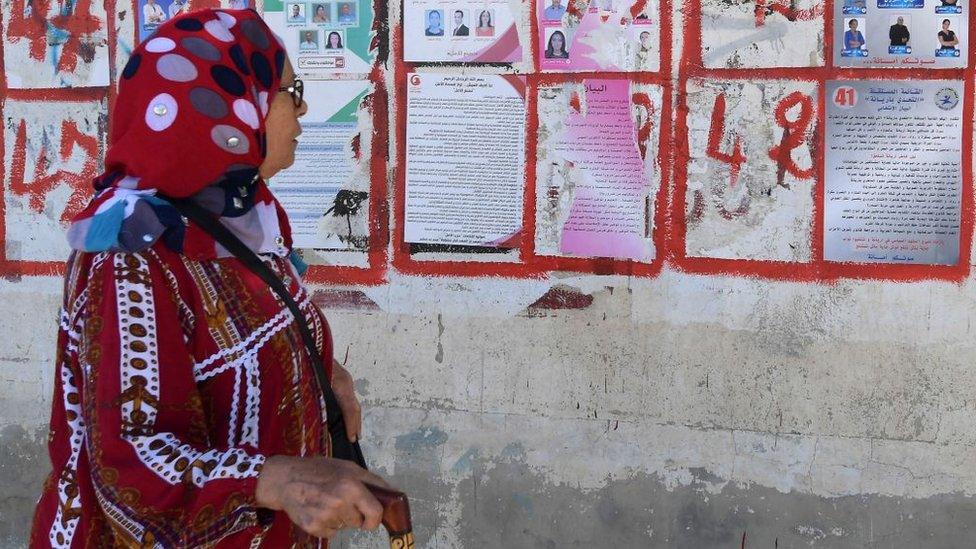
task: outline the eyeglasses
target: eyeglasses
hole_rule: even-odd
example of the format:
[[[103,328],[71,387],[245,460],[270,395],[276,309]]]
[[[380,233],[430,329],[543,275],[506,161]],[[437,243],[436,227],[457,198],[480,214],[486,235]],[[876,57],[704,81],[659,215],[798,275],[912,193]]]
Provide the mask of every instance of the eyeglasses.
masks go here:
[[[278,92],[286,92],[290,94],[293,100],[293,102],[296,108],[300,107],[303,101],[304,85],[301,79],[296,78],[290,86],[284,86],[279,88]]]

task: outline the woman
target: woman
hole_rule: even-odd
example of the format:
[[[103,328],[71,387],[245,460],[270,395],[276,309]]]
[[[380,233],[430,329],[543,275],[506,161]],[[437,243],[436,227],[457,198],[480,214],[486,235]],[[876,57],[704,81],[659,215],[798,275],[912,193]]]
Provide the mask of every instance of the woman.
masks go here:
[[[491,37],[494,33],[494,29],[491,18],[491,13],[487,10],[483,10],[479,16],[479,22],[476,28],[476,36]]]
[[[565,47],[565,37],[562,31],[557,30],[553,32],[548,41],[547,47],[545,51],[545,57],[549,59],[559,58],[564,59],[568,59],[569,55]]]
[[[333,31],[329,33],[327,42],[326,49],[341,49],[343,48],[341,35],[337,31]]]
[[[950,30],[951,21],[945,18],[942,22],[942,29],[938,34],[938,38],[941,50],[955,50],[959,42],[958,38],[954,32],[955,31]]]
[[[330,21],[328,13],[324,4],[316,4],[315,10],[313,18],[313,22],[318,23],[326,23]]]
[[[444,30],[442,26],[442,19],[441,12],[437,10],[432,10],[428,13],[427,20],[427,25],[425,29],[425,36],[444,36]]]
[[[329,325],[299,281],[301,269],[284,212],[264,181],[292,163],[307,104],[282,47],[256,12],[200,10],[169,21],[134,51],[122,74],[113,113],[111,143],[92,203],[74,219],[67,236],[74,251],[68,261],[58,346],[49,450],[53,468],[35,512],[31,547],[307,547],[343,528],[376,528],[383,510],[363,483],[384,484],[382,479],[352,464],[328,458],[330,448],[312,365],[295,320],[264,282],[172,207],[166,197],[189,197],[212,213],[281,276],[305,313],[345,415],[350,439],[359,437],[361,416],[349,373],[333,361]]]
[[[845,48],[849,50],[859,49],[864,46],[864,38],[862,33],[858,29],[858,21],[855,19],[849,19],[849,30],[845,32],[844,42],[845,44]]]

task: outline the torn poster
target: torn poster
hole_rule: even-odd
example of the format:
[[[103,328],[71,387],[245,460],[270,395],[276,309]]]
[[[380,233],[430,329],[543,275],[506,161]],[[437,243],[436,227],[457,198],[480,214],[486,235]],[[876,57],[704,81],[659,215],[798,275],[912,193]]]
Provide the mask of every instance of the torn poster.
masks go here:
[[[963,81],[829,81],[826,87],[827,113],[824,233],[824,256],[826,260],[856,262],[955,265],[959,258],[962,176]]]
[[[309,81],[304,84],[309,110],[300,120],[302,130],[293,165],[272,178],[268,184],[287,212],[291,224],[295,247],[310,249],[349,250],[367,250],[368,230],[371,137],[369,117],[364,115],[362,104],[365,96],[369,93],[371,84],[365,81],[342,80],[338,81]]]
[[[939,68],[957,68],[967,66],[968,53],[968,2],[961,0],[938,0],[926,2],[922,0],[840,0],[834,3],[834,65],[844,67]]]
[[[634,3],[619,0],[534,0],[539,3],[537,10],[538,18],[539,46],[537,54],[540,69],[548,71],[658,71],[660,63],[660,30],[658,1],[654,0]]]
[[[298,76],[306,78],[326,77],[339,74],[369,74],[376,57],[370,47],[373,34],[372,28],[374,15],[371,0],[303,1],[298,2],[275,0],[265,0],[263,15],[271,28],[283,40],[290,59]]]
[[[515,247],[522,228],[523,199],[525,179],[525,80],[513,75],[451,75],[424,73],[408,74],[407,94],[405,241],[411,243],[444,244],[502,247]]]
[[[513,62],[522,60],[522,50],[516,15],[522,13],[521,3],[507,0],[464,0],[450,4],[428,0],[408,0],[404,5],[403,23],[404,41],[404,57],[406,61],[428,62],[439,61],[464,62]]]
[[[661,181],[657,162],[658,138],[662,92],[659,86],[636,84],[620,79],[592,79],[577,83],[539,88],[539,116],[536,197],[536,254],[541,255],[558,255],[584,257],[602,257],[650,261],[655,254],[652,238],[655,197]]]
[[[144,41],[155,32],[159,26],[169,20],[186,13],[200,9],[211,8],[218,8],[235,10],[242,9],[255,9],[255,0],[137,0],[137,11],[139,22],[139,42]]]
[[[97,87],[109,86],[109,59],[107,14],[104,3],[88,0],[6,0],[3,11],[3,50],[7,87],[20,89],[35,88]]]

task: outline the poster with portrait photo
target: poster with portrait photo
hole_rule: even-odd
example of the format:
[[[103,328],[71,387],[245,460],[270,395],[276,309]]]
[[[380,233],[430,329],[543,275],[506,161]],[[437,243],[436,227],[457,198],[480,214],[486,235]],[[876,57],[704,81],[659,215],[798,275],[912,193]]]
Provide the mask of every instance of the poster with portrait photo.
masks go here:
[[[375,63],[375,51],[371,47],[375,33],[372,28],[373,18],[372,0],[337,1],[333,0],[311,0],[304,2],[283,2],[279,0],[264,0],[264,17],[274,32],[283,38],[285,47],[298,75],[304,79],[331,78],[337,75],[369,75]],[[301,48],[301,33],[304,29],[317,31],[318,48]],[[337,31],[341,38],[342,48],[325,48],[329,35],[333,31]]]
[[[839,21],[845,30],[842,37],[840,53],[842,57],[866,57],[869,53],[867,44],[865,18],[861,17],[845,17]]]
[[[512,5],[505,0],[463,0],[447,3],[430,0],[405,0],[403,20],[404,30],[404,59],[411,62],[478,62],[489,63],[514,62],[523,60],[522,40]],[[459,11],[461,20],[459,25],[457,19]]]
[[[334,52],[343,50],[345,46],[345,35],[343,29],[332,29],[323,31],[324,38],[323,43],[323,47],[326,52]]]
[[[963,50],[962,45],[956,30],[960,27],[961,23],[958,17],[944,17],[940,22],[939,30],[935,34],[936,49],[934,54],[938,57],[944,57],[951,58],[963,56]]]
[[[299,50],[306,52],[317,52],[319,49],[319,33],[318,29],[302,29],[296,31],[298,35],[299,45]]]
[[[592,0],[584,12],[568,10],[568,0],[535,0],[539,47],[536,53],[540,68],[545,71],[658,71],[660,66],[660,36],[659,5],[657,0],[649,0],[639,14],[631,13],[631,4],[620,0]],[[556,52],[550,50],[550,39],[555,30],[559,29],[566,39],[565,50],[570,53],[568,62]]]
[[[318,26],[325,25],[327,26],[332,24],[334,20],[333,18],[332,9],[333,4],[330,2],[315,2],[310,5],[311,13],[311,24]]]
[[[561,27],[551,27],[546,29],[545,38],[545,43],[543,51],[544,58],[551,63],[557,63],[562,62],[569,65],[570,53],[568,49],[566,34],[566,30]]]
[[[888,53],[892,55],[907,55],[912,53],[912,34],[911,15],[899,13],[893,14],[889,17],[889,30],[888,34],[889,38]]]
[[[944,15],[959,14],[963,13],[963,5],[962,7],[963,0],[937,0],[937,2],[934,9],[936,14]]]
[[[868,0],[862,13],[851,16],[853,6],[837,1],[834,5],[834,64],[839,67],[862,67],[928,69],[959,68],[967,66],[968,58],[963,47],[968,41],[967,7],[960,0],[948,0],[951,6],[941,6],[941,0],[931,0],[927,2],[912,0]],[[951,46],[944,48],[938,37],[945,19],[950,19],[951,42],[958,42],[955,47]],[[864,44],[861,48],[851,47],[852,30],[849,24],[856,20],[856,32],[863,36]],[[938,12],[950,10],[949,15]]]

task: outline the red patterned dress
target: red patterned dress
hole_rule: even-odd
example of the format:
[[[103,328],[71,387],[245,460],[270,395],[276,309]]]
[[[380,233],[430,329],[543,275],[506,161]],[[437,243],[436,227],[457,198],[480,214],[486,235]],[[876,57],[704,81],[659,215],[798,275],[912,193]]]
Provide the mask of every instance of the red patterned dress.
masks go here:
[[[31,547],[302,547],[320,544],[293,525],[285,514],[257,508],[254,497],[256,481],[266,455],[310,456],[328,454],[323,406],[306,351],[293,316],[267,286],[234,258],[194,261],[159,244],[139,253],[75,253],[69,260],[60,322],[54,402],[48,445],[53,468],[36,511]],[[328,325],[286,257],[264,256],[274,270],[283,277],[307,317],[327,365],[331,370],[332,344]]]

